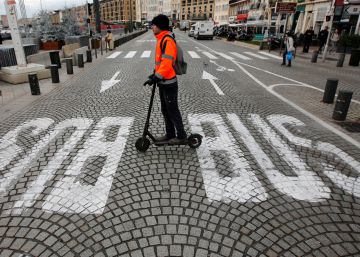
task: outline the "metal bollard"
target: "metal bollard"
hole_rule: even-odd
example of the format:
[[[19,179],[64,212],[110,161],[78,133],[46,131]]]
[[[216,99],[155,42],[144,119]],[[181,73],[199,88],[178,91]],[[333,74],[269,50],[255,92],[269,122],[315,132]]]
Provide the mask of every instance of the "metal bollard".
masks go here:
[[[60,82],[59,75],[58,66],[55,64],[53,64],[51,65],[50,66],[51,73],[52,83],[58,83]]]
[[[101,55],[103,55],[103,45],[102,40],[101,38],[100,45]]]
[[[97,48],[95,48],[95,57],[97,60]]]
[[[335,96],[338,84],[338,79],[328,79],[326,85],[323,97],[323,102],[326,103],[332,104],[334,101]]]
[[[66,64],[67,70],[67,74],[74,74],[73,69],[73,67],[72,58],[66,58]]]
[[[39,84],[38,78],[36,73],[30,73],[29,75],[28,73],[28,78],[30,86],[32,96],[33,95],[39,95],[41,94]]]
[[[90,63],[92,62],[92,51],[91,50],[87,50],[86,55],[87,53],[87,62]]]
[[[345,58],[345,53],[341,53],[339,57],[339,59],[337,63],[336,67],[343,67],[343,65]]]
[[[312,63],[316,63],[317,61],[319,51],[318,53],[318,51],[314,51],[312,57],[311,61]]]
[[[59,51],[52,51],[50,52],[49,52],[51,63],[52,64],[56,64],[60,70],[61,66],[62,68],[60,58]]]
[[[332,118],[335,120],[342,121],[344,121],[346,118],[351,101],[351,100],[353,93],[354,92],[344,90],[340,90],[339,93],[334,110]]]
[[[84,67],[84,63],[83,54],[78,54],[77,58],[78,56],[78,66],[79,68],[83,68]]]

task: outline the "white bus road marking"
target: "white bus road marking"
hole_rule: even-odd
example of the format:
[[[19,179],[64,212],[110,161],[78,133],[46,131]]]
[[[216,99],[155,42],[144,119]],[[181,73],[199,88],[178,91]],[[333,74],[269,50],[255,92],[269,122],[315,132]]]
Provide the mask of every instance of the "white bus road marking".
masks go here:
[[[252,52],[244,52],[244,53],[252,56],[262,60],[265,60],[269,59],[269,58],[261,56],[261,55],[256,54]]]
[[[252,59],[246,56],[236,52],[230,52],[231,54],[241,59],[246,60],[252,60]]]
[[[205,71],[203,71],[202,78],[202,79],[209,80],[210,82],[213,86],[219,95],[224,95],[224,93],[223,92],[215,82],[215,80],[219,80],[218,79],[209,73]]]
[[[109,59],[113,59],[119,56],[122,52],[123,51],[118,51],[114,53],[107,57]]]
[[[144,51],[141,56],[141,58],[149,58],[151,55],[151,51]]]
[[[259,51],[258,53],[271,57],[275,59],[282,60],[283,58],[279,56],[272,54],[262,51]]]
[[[116,79],[120,73],[121,72],[116,72],[113,77],[109,80],[103,81],[102,82],[100,93],[104,92],[105,91],[112,87],[119,82],[120,82],[120,80],[116,80]]]
[[[237,201],[242,203],[247,201],[260,202],[267,199],[267,193],[254,173],[240,148],[237,145],[235,140],[229,131],[221,116],[217,114],[191,114],[188,118],[191,129],[193,133],[197,133],[205,135],[201,125],[210,125],[216,132],[217,137],[205,137],[202,144],[197,150],[206,193],[209,201],[225,201],[223,202]],[[229,160],[231,166],[232,176],[220,177],[213,158],[210,152],[225,152]]]
[[[195,59],[199,59],[200,57],[196,52],[192,51],[188,51],[189,55],[193,58]]]
[[[220,52],[218,54],[222,57],[228,60],[234,60],[234,58],[230,56]]]
[[[218,59],[218,58],[210,53],[209,52],[203,51],[202,53],[210,59],[213,60]]]
[[[129,59],[134,57],[137,51],[131,51],[123,58]]]

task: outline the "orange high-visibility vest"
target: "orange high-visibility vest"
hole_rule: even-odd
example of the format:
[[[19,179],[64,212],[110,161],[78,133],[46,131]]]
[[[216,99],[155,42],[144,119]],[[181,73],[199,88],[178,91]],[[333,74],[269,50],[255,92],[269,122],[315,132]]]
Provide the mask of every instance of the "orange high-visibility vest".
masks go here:
[[[161,79],[168,80],[174,79],[176,76],[175,69],[174,71],[173,65],[176,59],[177,55],[177,49],[176,44],[173,39],[167,37],[163,40],[162,45],[163,46],[160,45],[162,40],[165,35],[170,35],[170,31],[163,31],[157,35],[156,36],[157,40],[155,58],[155,76],[156,76]],[[161,47],[163,47],[166,46],[165,48],[165,52],[163,54]]]

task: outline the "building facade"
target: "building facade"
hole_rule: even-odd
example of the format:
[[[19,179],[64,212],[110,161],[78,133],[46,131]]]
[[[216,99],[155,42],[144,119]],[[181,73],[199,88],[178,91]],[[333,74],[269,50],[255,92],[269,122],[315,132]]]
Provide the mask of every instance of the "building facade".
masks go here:
[[[180,5],[181,7],[180,1],[182,0],[173,0],[171,1],[172,15],[172,20],[180,20]]]
[[[163,0],[144,0],[144,1],[146,4],[146,16],[148,21],[152,20],[153,18],[159,14],[163,13]]]
[[[213,19],[215,8],[215,1],[219,1],[217,0],[181,0],[181,4],[180,19],[183,20],[206,20],[211,18]]]
[[[225,24],[227,24],[229,20],[229,0],[216,0],[215,3],[214,19],[215,23],[220,25]]]
[[[136,21],[137,19],[137,0],[104,0],[100,2],[100,19],[104,21],[111,22],[127,22],[131,20]],[[94,4],[91,7],[91,13],[90,18],[93,22],[95,19]]]

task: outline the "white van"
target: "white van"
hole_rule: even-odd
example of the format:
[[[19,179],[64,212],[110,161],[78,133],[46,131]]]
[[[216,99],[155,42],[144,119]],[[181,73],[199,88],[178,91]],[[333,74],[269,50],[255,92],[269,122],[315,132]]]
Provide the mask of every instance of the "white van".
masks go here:
[[[199,21],[195,23],[194,36],[195,40],[196,39],[204,38],[213,39],[213,33],[214,25],[212,21]]]

